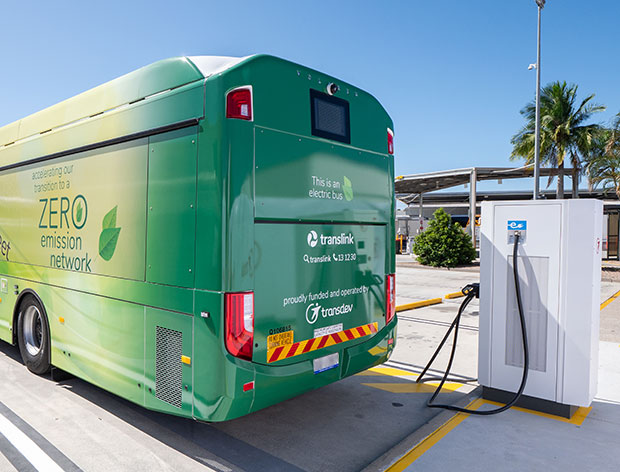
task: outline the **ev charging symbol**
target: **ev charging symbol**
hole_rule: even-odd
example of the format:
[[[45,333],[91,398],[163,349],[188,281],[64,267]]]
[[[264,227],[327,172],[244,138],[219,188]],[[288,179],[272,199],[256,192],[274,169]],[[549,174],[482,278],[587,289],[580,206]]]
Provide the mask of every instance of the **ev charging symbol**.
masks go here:
[[[317,245],[318,241],[318,236],[316,232],[317,231],[312,230],[308,233],[307,238],[307,242],[309,246],[314,248]]]
[[[527,220],[508,220],[507,223],[507,240],[508,244],[514,244],[514,235],[518,232],[520,236],[520,243],[522,244],[526,242],[527,226]]]

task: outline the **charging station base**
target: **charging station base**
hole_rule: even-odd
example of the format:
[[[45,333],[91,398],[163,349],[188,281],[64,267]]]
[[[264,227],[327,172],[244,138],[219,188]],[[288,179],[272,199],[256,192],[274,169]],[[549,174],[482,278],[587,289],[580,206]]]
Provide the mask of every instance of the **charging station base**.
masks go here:
[[[579,407],[555,402],[525,395],[522,395],[515,405],[523,408],[570,419]],[[483,386],[482,398],[487,400],[505,404],[512,400],[514,396],[514,392],[510,392],[494,388]]]

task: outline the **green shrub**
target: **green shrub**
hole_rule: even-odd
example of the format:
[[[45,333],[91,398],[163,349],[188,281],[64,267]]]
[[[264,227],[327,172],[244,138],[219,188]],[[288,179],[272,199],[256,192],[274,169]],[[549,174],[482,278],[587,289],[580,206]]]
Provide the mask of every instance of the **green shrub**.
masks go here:
[[[465,233],[458,223],[452,223],[449,215],[441,208],[435,212],[427,230],[415,237],[412,249],[418,260],[421,264],[436,267],[448,267],[448,268],[471,263],[476,258],[476,252],[472,244],[471,237]]]

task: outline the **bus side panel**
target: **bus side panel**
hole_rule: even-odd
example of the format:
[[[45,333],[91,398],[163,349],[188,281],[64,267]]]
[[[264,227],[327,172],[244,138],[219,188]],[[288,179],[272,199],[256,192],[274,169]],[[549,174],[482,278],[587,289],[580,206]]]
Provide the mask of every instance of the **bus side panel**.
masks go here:
[[[225,269],[227,276],[225,289],[235,291],[250,291],[254,289],[255,268],[257,261],[262,255],[254,241],[254,188],[252,176],[252,172],[254,165],[253,153],[254,147],[254,128],[251,122],[240,120],[229,120],[226,130],[229,147],[229,169],[230,189],[228,195],[230,201],[227,222],[227,234],[225,239],[227,246],[227,255]]]
[[[245,415],[249,412],[254,400],[255,389],[244,389],[244,386],[255,380],[255,365],[249,362],[232,357],[226,350],[223,329],[224,297],[222,293],[202,291],[197,290],[195,294],[196,306],[194,337],[194,418],[210,421],[222,421]]]
[[[194,359],[193,352],[193,316],[170,312],[153,308],[145,307],[145,348],[144,352],[146,381],[145,398],[145,406],[151,409],[183,416],[191,416],[193,388],[192,381],[192,371]]]
[[[149,137],[148,191],[147,254],[146,281],[150,282],[185,287],[192,287],[194,283],[195,266],[196,190],[196,156],[197,142],[196,126]]]
[[[8,272],[20,270],[15,266],[25,264],[63,270],[60,286],[73,286],[71,282],[76,273],[109,275],[143,281],[145,264],[147,139],[140,139],[8,171],[0,175],[0,236],[11,243],[11,250],[7,258],[13,265]],[[34,280],[43,280],[38,270],[34,270]]]
[[[196,264],[195,287],[199,289],[205,289],[217,291],[222,290],[223,232],[225,190],[228,184],[225,178],[225,169],[222,157],[227,151],[223,147],[221,136],[223,125],[224,92],[220,89],[221,81],[216,78],[209,81],[209,86],[205,87],[206,107],[205,119],[200,122],[198,129],[197,196],[196,208],[197,212],[196,233]]]
[[[52,130],[34,139],[26,140],[4,148],[0,152],[0,161],[2,166],[9,165],[24,161],[99,143],[109,140],[175,124],[186,120],[199,119],[203,116],[203,86],[201,81],[149,99],[140,101],[127,107],[101,114],[74,125]]]
[[[78,292],[34,283],[27,283],[22,286],[34,290],[42,300],[48,317],[51,337],[51,358],[52,364],[76,376],[138,404],[144,404],[143,386],[144,382],[144,307],[116,300],[108,299]]]
[[[394,159],[392,156],[388,161],[388,172],[386,176],[387,180],[386,184],[389,191],[389,196],[391,203],[391,215],[388,227],[389,234],[388,235],[387,253],[389,257],[386,257],[386,274],[396,274],[396,244],[395,240],[396,234],[396,223],[395,225],[396,217],[396,204],[394,186],[395,176],[394,163]]]
[[[1,275],[0,276],[0,339],[13,344],[13,332],[12,328],[13,312],[17,296],[14,292],[14,286],[19,282],[15,279]],[[0,274],[5,274],[6,272],[5,267],[9,264],[5,261],[4,263],[0,258]]]

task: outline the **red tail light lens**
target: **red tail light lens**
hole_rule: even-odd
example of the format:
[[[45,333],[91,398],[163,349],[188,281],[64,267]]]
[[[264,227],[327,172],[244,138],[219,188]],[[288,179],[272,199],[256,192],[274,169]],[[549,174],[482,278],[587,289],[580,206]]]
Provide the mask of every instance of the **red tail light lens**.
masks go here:
[[[387,143],[388,153],[392,155],[394,154],[394,141],[393,143],[394,137],[394,132],[390,129],[388,127],[387,132]]]
[[[254,294],[250,292],[242,293],[229,293],[225,294],[225,343],[227,349],[233,356],[249,360],[252,360],[253,344],[254,312]]]
[[[252,120],[252,91],[250,87],[242,87],[233,90],[228,93],[226,103],[226,117],[230,118],[246,120]]]
[[[390,323],[394,317],[395,313],[395,274],[390,274],[386,276],[386,324]]]

